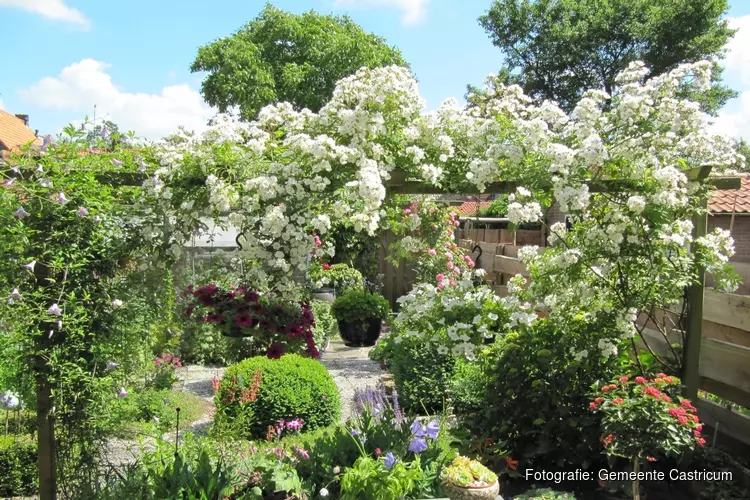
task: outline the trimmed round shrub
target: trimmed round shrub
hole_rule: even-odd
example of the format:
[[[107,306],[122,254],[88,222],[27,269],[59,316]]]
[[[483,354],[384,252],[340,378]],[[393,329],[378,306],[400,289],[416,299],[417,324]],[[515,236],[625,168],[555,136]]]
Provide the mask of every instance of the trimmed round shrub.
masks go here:
[[[341,409],[340,397],[336,383],[321,363],[313,359],[290,353],[276,360],[264,356],[250,358],[228,368],[221,382],[215,399],[216,409],[214,424],[217,432],[243,438],[265,437],[269,426],[275,426],[280,420],[303,419],[305,431],[326,426],[338,421]]]

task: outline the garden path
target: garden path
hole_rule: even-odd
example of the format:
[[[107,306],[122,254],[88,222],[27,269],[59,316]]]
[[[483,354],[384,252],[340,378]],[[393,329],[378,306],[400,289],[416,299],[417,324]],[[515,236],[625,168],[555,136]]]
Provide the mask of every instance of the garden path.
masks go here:
[[[356,388],[362,389],[368,386],[376,386],[383,378],[385,372],[381,370],[379,364],[367,357],[371,347],[356,348],[346,347],[340,338],[336,337],[331,339],[329,347],[321,356],[321,361],[326,367],[339,388],[342,404],[342,420],[346,420],[351,414],[354,407],[354,392]]]

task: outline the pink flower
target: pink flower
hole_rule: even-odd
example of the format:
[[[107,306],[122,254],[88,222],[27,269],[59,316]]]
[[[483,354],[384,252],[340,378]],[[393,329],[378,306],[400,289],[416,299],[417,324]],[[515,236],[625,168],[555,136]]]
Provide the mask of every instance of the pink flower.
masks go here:
[[[448,260],[452,260],[454,256],[453,255],[451,252],[446,252],[446,254],[445,255]]]
[[[403,215],[407,215],[411,214],[411,209],[407,208],[403,210]]]
[[[443,289],[445,285],[444,284],[442,281],[440,282],[439,282],[437,286],[439,289]]]
[[[443,273],[440,273],[436,275],[436,278],[439,283],[445,279],[445,277]]]
[[[435,254],[436,256],[436,250],[433,248],[429,249],[428,252],[429,254],[434,256]]]
[[[447,263],[447,267],[449,270],[453,270],[455,266],[453,262],[449,262]]]

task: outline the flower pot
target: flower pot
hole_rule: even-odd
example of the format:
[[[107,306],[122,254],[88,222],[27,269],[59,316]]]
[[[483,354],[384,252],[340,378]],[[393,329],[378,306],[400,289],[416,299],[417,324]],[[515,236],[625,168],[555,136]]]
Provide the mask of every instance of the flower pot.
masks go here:
[[[340,335],[346,346],[351,347],[369,347],[375,344],[381,333],[382,319],[378,318],[367,318],[353,322],[346,322],[337,320]]]
[[[493,485],[480,488],[464,488],[449,484],[444,486],[447,497],[451,500],[495,500],[499,492],[499,482],[496,481]]]
[[[333,288],[321,288],[319,289],[313,290],[312,294],[312,298],[318,300],[324,301],[329,303],[333,303],[335,299],[335,292]]]

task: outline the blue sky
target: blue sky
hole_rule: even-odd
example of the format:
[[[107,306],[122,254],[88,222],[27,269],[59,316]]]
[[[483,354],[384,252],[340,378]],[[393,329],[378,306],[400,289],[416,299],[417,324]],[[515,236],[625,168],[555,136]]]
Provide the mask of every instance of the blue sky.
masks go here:
[[[261,0],[131,0],[127,2],[94,0],[0,0],[0,44],[4,49],[0,88],[0,107],[10,112],[30,114],[32,128],[55,134],[65,124],[93,114],[96,103],[98,117],[106,116],[124,127],[154,140],[182,125],[198,129],[214,112],[203,102],[198,93],[201,75],[191,74],[188,69],[199,46],[231,33],[258,14],[265,2]],[[420,88],[429,108],[436,108],[446,97],[463,97],[467,83],[481,84],[488,73],[498,70],[502,57],[477,22],[477,17],[487,10],[492,0],[275,0],[276,7],[298,13],[312,9],[325,13],[348,14],[367,30],[387,38],[388,42],[400,48],[419,79]],[[750,136],[750,1],[730,0],[732,23],[741,29],[727,60],[726,81],[744,94],[726,107],[716,127],[729,134]]]

